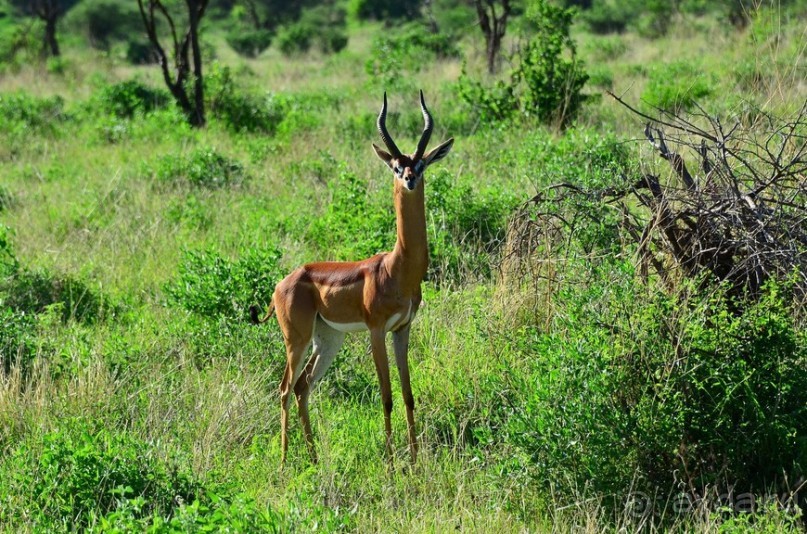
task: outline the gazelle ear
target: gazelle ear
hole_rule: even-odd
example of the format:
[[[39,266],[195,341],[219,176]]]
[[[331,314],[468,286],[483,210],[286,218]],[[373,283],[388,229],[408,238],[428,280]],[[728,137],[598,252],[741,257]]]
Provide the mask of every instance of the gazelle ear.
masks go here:
[[[451,138],[441,144],[428,152],[422,159],[427,166],[442,159],[447,156],[451,149],[453,145],[454,140],[455,139]]]
[[[379,147],[374,143],[371,144],[376,154],[388,167],[392,167],[391,163],[392,155]]]

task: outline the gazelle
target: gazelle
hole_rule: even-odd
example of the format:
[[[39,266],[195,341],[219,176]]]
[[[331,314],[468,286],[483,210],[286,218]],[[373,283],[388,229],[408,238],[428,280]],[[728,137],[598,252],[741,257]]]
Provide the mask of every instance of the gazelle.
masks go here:
[[[386,93],[377,122],[378,130],[388,152],[372,144],[375,154],[394,172],[393,196],[396,216],[397,240],[392,252],[380,253],[362,261],[310,263],[298,268],[276,285],[266,317],[259,319],[257,306],[250,309],[251,319],[255,324],[265,322],[275,313],[283,334],[286,349],[287,363],[280,387],[282,463],[287,452],[288,412],[293,389],[309,453],[316,462],[308,409],[309,394],[316,381],[323,376],[341,347],[347,332],[369,331],[372,353],[380,385],[385,424],[387,456],[392,459],[391,415],[392,401],[388,361],[385,339],[387,332],[392,332],[393,347],[406,409],[409,447],[412,461],[416,461],[417,449],[414,415],[414,398],[411,391],[408,361],[410,327],[421,302],[421,283],[427,271],[428,259],[423,174],[427,166],[445,157],[453,146],[453,137],[426,153],[426,149],[433,130],[433,122],[420,91],[420,104],[425,126],[415,152],[411,155],[402,154],[386,129],[387,102]],[[304,357],[313,342],[312,355],[304,367]]]

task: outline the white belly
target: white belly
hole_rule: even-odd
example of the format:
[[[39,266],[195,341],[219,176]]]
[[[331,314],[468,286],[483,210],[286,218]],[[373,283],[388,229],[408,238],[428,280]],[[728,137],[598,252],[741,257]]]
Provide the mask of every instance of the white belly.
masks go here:
[[[330,327],[338,331],[347,333],[365,331],[369,329],[365,322],[342,323],[331,321],[320,315],[320,318]],[[406,313],[398,313],[394,314],[386,321],[385,328],[385,333],[396,327],[397,325],[404,324],[410,320],[412,308],[412,304],[410,300]]]
[[[352,332],[358,332],[368,330],[367,324],[363,322],[347,323],[342,323],[334,322],[324,318],[320,314],[320,318],[328,325],[332,328],[338,331],[347,333]]]

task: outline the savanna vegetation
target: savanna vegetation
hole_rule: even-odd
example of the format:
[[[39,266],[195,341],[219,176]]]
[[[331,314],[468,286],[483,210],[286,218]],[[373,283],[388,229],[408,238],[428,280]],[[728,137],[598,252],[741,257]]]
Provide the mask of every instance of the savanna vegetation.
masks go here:
[[[807,488],[807,321],[804,315],[807,177],[807,4],[801,0],[762,1],[338,0],[76,0],[0,1],[0,531],[431,531],[802,531]],[[379,386],[365,334],[352,335],[311,398],[318,463],[311,463],[297,419],[292,421],[288,461],[280,468],[278,386],[286,359],[277,323],[254,327],[247,318],[250,305],[267,306],[275,284],[301,263],[318,260],[356,260],[390,248],[396,239],[390,173],[371,151],[383,91],[391,98],[387,125],[401,149],[412,151],[423,127],[416,90],[423,89],[435,120],[434,144],[453,135],[454,151],[425,175],[430,264],[409,348],[420,454],[410,465],[398,376],[393,372],[393,459],[386,458]]]

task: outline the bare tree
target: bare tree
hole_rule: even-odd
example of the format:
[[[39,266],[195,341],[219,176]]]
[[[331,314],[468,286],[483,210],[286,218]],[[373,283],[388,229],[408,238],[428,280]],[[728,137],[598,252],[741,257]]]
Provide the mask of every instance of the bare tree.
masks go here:
[[[501,46],[502,40],[506,32],[508,18],[512,12],[512,8],[510,0],[474,0],[479,20],[479,24],[485,37],[488,72],[491,74],[495,74],[497,70],[497,62]],[[499,9],[497,13],[497,5],[499,5]]]
[[[55,57],[60,55],[60,50],[56,35],[56,31],[57,23],[62,16],[78,2],[78,0],[10,0],[10,4],[19,11],[28,16],[40,18],[45,24],[44,44],[43,51]]]
[[[137,0],[148,37],[157,55],[166,85],[192,126],[201,127],[205,125],[202,61],[199,39],[199,26],[208,4],[208,0],[184,0],[187,13],[188,28],[181,37],[174,19],[175,15],[165,7],[161,0]],[[161,43],[157,24],[167,24],[172,47],[173,68],[164,47]],[[192,79],[192,87],[187,82]]]

